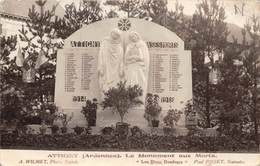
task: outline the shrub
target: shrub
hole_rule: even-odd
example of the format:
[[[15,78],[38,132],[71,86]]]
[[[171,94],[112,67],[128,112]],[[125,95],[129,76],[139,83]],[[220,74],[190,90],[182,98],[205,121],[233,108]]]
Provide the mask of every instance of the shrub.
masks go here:
[[[80,135],[69,134],[61,135],[29,135],[31,134],[17,136],[17,134],[2,134],[1,137],[1,143],[0,141],[1,148],[9,148],[13,149],[17,148],[22,149],[28,149],[71,150],[115,150],[156,151],[175,152],[173,151],[194,152],[259,152],[255,143],[253,139],[251,140],[243,138],[239,140],[226,136],[218,137],[209,137],[187,136],[182,136],[176,137],[171,135],[167,136],[147,135],[144,134],[140,136],[129,136],[127,140],[123,141],[119,140],[116,136],[105,137],[101,135],[88,135],[84,134]]]
[[[58,109],[57,109],[56,105],[52,104],[42,104],[40,109],[39,111],[39,115],[43,122],[44,121],[46,124],[51,125],[52,125],[54,121],[57,117],[57,114],[56,113]]]
[[[158,121],[159,116],[162,110],[161,106],[159,104],[159,100],[158,102],[159,97],[158,95],[154,95],[150,93],[148,93],[146,97],[145,110],[144,118],[148,121],[149,125],[151,125],[154,120]],[[154,124],[153,126],[155,127]]]
[[[77,127],[73,128],[75,133],[78,135],[82,134],[84,132],[84,128],[83,127],[75,126]]]
[[[65,134],[66,132],[67,134],[67,127],[61,127],[61,133]]]
[[[164,118],[163,120],[166,126],[173,128],[177,123],[179,120],[181,116],[182,112],[176,109],[172,109],[168,110],[167,114]]]
[[[58,132],[59,128],[59,126],[55,125],[51,126],[51,128],[52,134],[56,134]]]
[[[87,127],[83,130],[85,130],[85,134],[88,135],[92,134],[91,133],[91,129],[92,131],[91,127]]]
[[[103,109],[111,107],[109,108],[111,108],[115,110],[120,115],[121,121],[122,122],[125,115],[129,110],[131,108],[138,105],[143,104],[142,102],[138,97],[142,96],[143,91],[140,86],[136,85],[132,86],[126,86],[126,82],[119,82],[117,85],[117,87],[113,87],[111,88],[106,92],[104,92],[104,100],[102,103]]]
[[[173,135],[175,131],[175,129],[170,127],[164,127],[163,130],[164,134],[167,135]]]
[[[70,116],[69,116],[66,114],[62,112],[57,113],[57,116],[58,114],[57,119],[60,119],[62,122],[61,132],[64,133],[68,132],[67,131],[67,127],[68,123],[72,120],[73,116],[73,114],[72,112]]]
[[[142,131],[138,126],[135,126],[131,128],[131,135],[134,136],[140,137],[141,136],[143,132]]]
[[[86,106],[83,107],[81,111],[81,112],[84,116],[88,124],[88,126],[96,126],[96,119],[97,103],[97,99],[94,98],[93,101],[87,100],[86,102]]]
[[[21,121],[23,118],[23,110],[22,112],[24,105],[25,105],[23,92],[13,87],[10,88],[4,87],[8,89],[0,92],[4,92],[5,93],[1,93],[0,115],[0,122],[2,123],[6,123],[12,125],[13,125],[17,122]],[[3,90],[4,88],[1,83],[0,81],[1,87],[0,89]],[[2,82],[3,77],[1,77],[1,80]],[[1,76],[2,76],[3,73],[1,73]]]
[[[104,127],[101,131],[102,135],[114,135],[115,131],[115,129],[111,127]]]

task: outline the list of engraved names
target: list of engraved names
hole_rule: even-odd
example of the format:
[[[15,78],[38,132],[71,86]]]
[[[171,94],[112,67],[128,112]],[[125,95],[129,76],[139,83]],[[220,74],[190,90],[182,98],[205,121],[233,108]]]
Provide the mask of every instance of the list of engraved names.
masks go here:
[[[93,64],[94,57],[92,56],[91,52],[87,51],[81,52],[80,51],[76,53],[70,53],[66,54],[65,63],[65,91],[68,92],[76,92],[82,90],[89,90],[90,88],[91,78],[94,73]],[[78,55],[80,55],[80,59],[79,57]]]
[[[77,68],[76,63],[76,58],[74,54],[72,53],[68,53],[65,59],[65,91],[68,92],[74,92],[75,90],[75,83],[78,77],[77,78],[76,66]]]
[[[177,54],[165,53],[151,53],[151,76],[150,74],[151,80],[151,87],[153,92],[156,93],[161,93],[169,91],[176,91],[180,88],[181,88],[178,84],[178,79],[180,75],[178,71],[179,65],[179,61],[178,56]]]
[[[81,58],[82,58],[81,79],[81,89],[84,90],[89,90],[90,88],[91,77],[94,73],[93,72],[93,67],[92,62],[94,59],[94,57],[89,55],[88,53],[84,53]]]

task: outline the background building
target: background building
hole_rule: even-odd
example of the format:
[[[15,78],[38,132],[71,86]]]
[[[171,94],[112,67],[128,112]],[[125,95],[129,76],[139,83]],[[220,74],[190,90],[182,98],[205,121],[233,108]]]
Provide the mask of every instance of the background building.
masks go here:
[[[26,25],[26,20],[28,20],[28,14],[30,7],[31,9],[34,4],[36,8],[36,10],[40,10],[37,6],[35,2],[37,0],[4,0],[0,2],[0,34],[6,36],[14,35],[18,35],[19,31],[18,30],[22,28],[22,25]],[[55,14],[60,17],[64,17],[63,16],[65,12],[63,7],[55,0],[48,0],[46,3],[46,7],[49,11],[50,10],[56,5],[56,9]]]

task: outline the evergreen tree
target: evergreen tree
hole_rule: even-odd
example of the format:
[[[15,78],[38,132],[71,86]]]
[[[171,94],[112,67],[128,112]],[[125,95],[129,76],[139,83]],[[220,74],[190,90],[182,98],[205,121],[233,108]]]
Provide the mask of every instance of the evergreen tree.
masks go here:
[[[0,119],[2,124],[4,121],[8,123],[12,122],[15,123],[16,120],[20,118],[21,113],[21,109],[23,105],[23,101],[22,88],[20,85],[21,81],[21,73],[17,67],[15,63],[15,59],[10,56],[15,50],[16,52],[17,37],[15,36],[1,36],[0,39]]]
[[[55,15],[55,11],[56,7],[53,6],[52,10],[45,10],[45,5],[48,0],[37,0],[36,5],[33,5],[28,14],[29,19],[26,23],[26,27],[23,26],[20,32],[20,37],[21,41],[27,43],[26,46],[22,50],[24,58],[25,59],[22,68],[26,70],[30,68],[37,71],[36,74],[36,78],[35,83],[27,84],[25,90],[28,97],[32,99],[37,99],[43,100],[43,95],[54,95],[55,74],[56,66],[55,67],[56,61],[57,49],[61,47],[62,43],[58,41],[56,29],[55,28],[57,23],[54,21]]]
[[[4,92],[12,86],[14,86],[20,75],[19,71],[15,64],[15,59],[12,59],[10,55],[11,53],[12,52],[16,50],[17,38],[16,36],[11,36],[5,37],[7,36],[1,36],[0,39],[0,54],[1,52],[0,61],[0,93]]]
[[[96,1],[82,0],[84,1],[80,1],[80,3],[78,7],[73,3],[66,5],[65,8],[66,8],[64,18],[60,18],[56,17],[55,22],[57,23],[55,27],[56,30],[57,28],[57,33],[60,38],[65,39],[68,37],[73,33],[79,29],[84,25],[87,25],[92,23],[103,19],[103,15],[102,10],[100,6],[100,3]]]
[[[175,4],[175,10],[173,11],[169,11],[169,15],[170,19],[168,27],[171,31],[175,32],[182,40],[184,40],[186,47],[188,43],[187,39],[188,40],[190,35],[189,31],[190,27],[190,19],[186,16],[185,16],[183,12],[184,8],[182,5],[177,2]]]
[[[167,1],[165,0],[150,0],[146,1],[142,4],[141,9],[144,11],[142,15],[140,16],[145,17],[150,17],[152,21],[163,26],[167,27],[171,24],[169,24],[171,18],[169,16],[169,12],[167,6]]]
[[[244,43],[244,47],[245,49],[240,56],[242,57],[243,67],[244,88],[246,89],[248,93],[247,98],[247,102],[250,115],[250,119],[253,124],[255,140],[257,145],[259,145],[259,135],[258,131],[259,127],[260,109],[260,86],[259,88],[260,82],[260,18],[254,15],[251,19],[245,26],[245,31],[249,34],[250,38],[250,40]]]
[[[121,12],[125,13],[127,17],[132,18],[137,18],[149,20],[165,27],[172,31],[181,37],[183,40],[187,38],[188,33],[186,31],[188,28],[188,19],[185,18],[183,12],[184,7],[178,3],[175,4],[175,7],[173,11],[169,11],[167,5],[167,0],[145,0],[147,1],[139,0],[131,0],[111,1],[107,0],[104,5],[108,5],[114,9],[110,11],[107,16],[109,18],[118,17],[120,12]]]
[[[259,91],[260,76],[259,71],[260,73],[260,35],[259,37],[260,31],[259,17],[253,16],[251,20],[245,27],[242,31],[243,39],[242,43],[238,43],[236,39],[225,51],[225,56],[221,65],[221,72],[222,78],[218,88],[219,97],[222,101],[223,109],[221,112],[220,121],[224,129],[230,132],[231,128],[230,123],[239,123],[239,134],[241,134],[243,129],[248,129],[248,125],[250,130],[254,131],[255,140],[257,144],[259,144],[258,131],[259,122],[260,114],[259,116],[260,102],[260,89]]]
[[[212,107],[211,103],[219,103],[215,98],[215,87],[210,84],[209,76],[210,70],[216,69],[216,65],[215,60],[216,54],[223,54],[223,51],[227,44],[227,40],[228,30],[225,22],[224,21],[225,17],[225,13],[224,8],[220,6],[216,0],[212,0],[208,1],[207,0],[203,0],[197,5],[197,9],[193,17],[191,23],[191,27],[190,33],[191,37],[196,43],[192,50],[193,74],[194,104],[194,108],[197,108],[198,113],[202,116],[203,120],[205,123],[204,127],[210,127],[213,125],[211,124],[214,114],[214,109]],[[209,63],[205,66],[205,58],[209,58]],[[212,106],[214,107],[218,105]]]
[[[243,70],[243,66],[240,55],[243,49],[241,49],[241,45],[236,42],[228,44],[230,45],[225,49],[224,54],[225,55],[222,62],[219,67],[221,75],[221,78],[217,87],[217,98],[221,101],[222,109],[219,110],[219,122],[221,129],[221,131],[227,134],[242,134],[243,126],[246,123],[248,123],[249,117],[247,104],[245,102],[247,99],[248,90],[244,87],[245,81],[244,83]],[[239,129],[239,133],[232,133],[232,124],[238,125]]]
[[[111,7],[113,7],[117,8],[118,11],[121,12],[125,13],[128,18],[138,18],[143,17],[140,15],[144,12],[141,8],[142,4],[142,0],[126,0],[112,1],[108,0],[103,4],[108,5]],[[113,10],[109,12],[115,12],[116,9]],[[118,15],[113,15],[116,16]]]
[[[106,13],[105,18],[118,18],[119,16],[119,15],[116,11],[115,9],[110,9],[110,11]]]
[[[139,18],[143,19],[144,18],[149,19],[149,18],[154,22],[158,23],[158,24],[166,26],[167,22],[169,18],[167,18],[168,12],[167,5],[167,1],[163,0],[149,0],[145,1],[141,0],[127,0],[113,1],[107,0],[104,4],[109,6],[113,8],[114,9],[109,12],[110,15],[114,15],[116,18],[120,12],[125,14],[126,17],[131,18]],[[116,14],[111,14],[113,13],[118,13]]]

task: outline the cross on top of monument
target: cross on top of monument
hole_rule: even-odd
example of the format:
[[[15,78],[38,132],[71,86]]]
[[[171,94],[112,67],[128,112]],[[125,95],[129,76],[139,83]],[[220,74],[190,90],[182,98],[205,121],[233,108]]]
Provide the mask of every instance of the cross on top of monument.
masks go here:
[[[123,31],[128,31],[131,27],[131,23],[129,19],[125,18],[124,19],[120,19],[118,23],[118,28]]]

